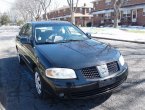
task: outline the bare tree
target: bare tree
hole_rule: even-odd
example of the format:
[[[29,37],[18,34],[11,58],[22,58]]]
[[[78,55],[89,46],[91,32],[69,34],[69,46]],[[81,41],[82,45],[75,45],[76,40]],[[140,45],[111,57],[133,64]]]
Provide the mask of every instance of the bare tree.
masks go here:
[[[11,21],[11,23],[16,23],[18,19],[17,20],[18,16],[17,12],[13,9],[14,10],[9,10],[7,13],[7,14],[9,17]]]
[[[120,12],[121,14],[120,9],[121,7],[123,7],[121,6],[125,4],[127,0],[115,0],[114,5],[114,17],[115,15],[114,20],[114,28],[117,28],[118,27]]]
[[[16,4],[12,7],[15,8],[15,11],[16,9],[18,13],[20,13],[24,20],[25,21],[27,21],[31,19],[31,21],[34,20],[38,21],[38,19],[39,21],[41,16],[42,10],[42,8],[40,3],[36,0],[16,0],[15,3]]]
[[[39,1],[44,12],[44,19],[47,20],[48,20],[47,12],[49,7],[51,3],[51,0],[39,0]]]
[[[57,1],[59,0],[54,0],[51,2],[51,6],[49,7],[49,11],[55,10],[61,7],[62,6],[64,5],[60,2]]]
[[[41,19],[42,9],[41,5],[37,0],[33,0],[30,2],[33,2],[28,5],[32,7],[31,8],[30,12],[32,12],[34,17],[36,21],[39,21]],[[34,5],[31,4],[36,4]],[[30,1],[31,0],[29,0],[29,1]]]
[[[31,18],[31,20],[36,19],[34,20],[39,21],[41,16],[42,10],[41,4],[36,0],[25,0],[25,1],[27,5],[25,7],[26,12],[28,12],[30,14]]]
[[[21,18],[26,22],[28,19],[28,14],[25,9],[25,2],[23,2],[23,0],[18,1],[20,0],[16,0],[14,6],[13,4],[12,10],[15,10],[16,14],[20,16],[17,17]]]
[[[71,16],[71,21],[74,25],[75,23],[75,15],[78,5],[79,0],[76,0],[76,4],[74,1],[75,0],[67,0],[68,5],[69,5]]]

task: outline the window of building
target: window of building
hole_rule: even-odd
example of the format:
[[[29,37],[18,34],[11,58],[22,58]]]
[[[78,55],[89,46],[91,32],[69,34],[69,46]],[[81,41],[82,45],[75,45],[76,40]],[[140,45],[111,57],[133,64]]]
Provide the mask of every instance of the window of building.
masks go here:
[[[81,7],[80,9],[80,13],[82,13],[83,9]]]
[[[122,12],[120,12],[119,15],[119,20],[123,19],[122,18]]]
[[[131,17],[131,10],[124,10],[123,12],[123,16],[124,18]]]
[[[111,13],[105,13],[105,19],[110,19],[111,17]]]
[[[105,3],[107,5],[111,5],[111,0],[106,0]]]
[[[96,4],[99,4],[99,1],[101,0],[96,0]]]
[[[126,0],[126,3],[130,2],[132,0]]]
[[[104,14],[100,14],[100,17],[104,18]]]
[[[89,8],[89,14],[91,12],[91,8]]]
[[[111,14],[111,16],[115,16],[113,11]]]
[[[143,10],[143,16],[145,16],[145,7]]]
[[[137,20],[137,10],[132,10],[132,22],[136,22]]]
[[[133,10],[132,13],[132,18],[135,19],[137,18],[137,10]]]
[[[95,18],[100,16],[98,15],[100,14],[98,14],[94,15]]]

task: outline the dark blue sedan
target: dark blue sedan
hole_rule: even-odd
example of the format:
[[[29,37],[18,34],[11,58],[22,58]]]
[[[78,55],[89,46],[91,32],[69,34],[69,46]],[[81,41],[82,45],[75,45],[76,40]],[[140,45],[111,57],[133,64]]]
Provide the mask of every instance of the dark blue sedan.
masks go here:
[[[35,83],[37,92],[39,96],[43,97],[47,94],[57,97],[62,98],[70,98],[74,99],[87,98],[92,97],[110,92],[123,83],[127,78],[128,72],[128,68],[120,52],[109,45],[92,39],[90,34],[87,34],[81,31],[79,28],[68,22],[60,21],[49,21],[45,22],[36,22],[26,23],[21,29],[18,36],[16,38],[16,46],[19,63],[21,64],[26,63],[35,75]]]

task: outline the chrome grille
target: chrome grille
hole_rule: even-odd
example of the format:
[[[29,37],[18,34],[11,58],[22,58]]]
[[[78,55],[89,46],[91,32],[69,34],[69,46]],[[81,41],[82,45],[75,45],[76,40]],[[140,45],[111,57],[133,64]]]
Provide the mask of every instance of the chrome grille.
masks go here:
[[[94,66],[94,67],[83,68],[81,71],[83,75],[86,79],[95,79],[100,78],[99,71],[98,73],[97,67]],[[108,63],[107,62],[107,66],[109,73],[110,74],[111,74],[115,73],[119,71],[119,66],[117,61],[112,62]]]
[[[90,67],[82,69],[82,73],[86,79],[92,79],[99,78],[100,77],[98,71],[96,67]]]
[[[117,61],[109,63],[107,63],[107,67],[109,72],[109,74],[111,74],[115,73],[119,71],[119,67]]]

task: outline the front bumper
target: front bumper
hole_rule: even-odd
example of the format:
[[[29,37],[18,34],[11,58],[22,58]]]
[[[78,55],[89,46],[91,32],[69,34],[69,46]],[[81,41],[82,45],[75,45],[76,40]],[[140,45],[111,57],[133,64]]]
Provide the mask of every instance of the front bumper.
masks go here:
[[[50,84],[48,87],[48,83],[45,82],[45,88],[47,88],[46,92],[50,91],[49,92],[49,94],[51,89],[51,94],[52,94],[57,97],[59,98],[66,99],[82,99],[94,97],[100,95],[105,94],[110,92],[120,85],[127,79],[128,73],[128,68],[125,68],[124,70],[115,76],[113,77],[102,80],[92,82],[92,83],[80,85],[74,85],[76,86],[71,85],[71,82],[69,86],[68,85],[64,86],[52,85],[50,88]]]

